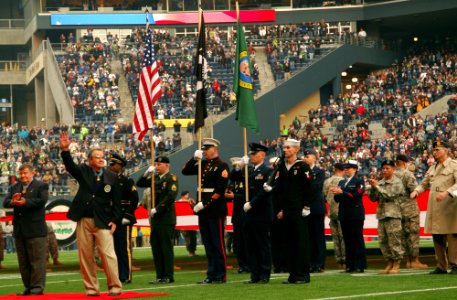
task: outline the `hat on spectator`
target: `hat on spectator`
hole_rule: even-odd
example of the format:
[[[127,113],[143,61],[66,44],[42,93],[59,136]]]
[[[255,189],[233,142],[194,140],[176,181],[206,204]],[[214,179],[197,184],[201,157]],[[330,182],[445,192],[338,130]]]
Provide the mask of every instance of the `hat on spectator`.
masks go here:
[[[168,163],[169,165],[170,161],[169,158],[165,156],[158,156],[155,160],[155,162],[162,163]]]
[[[267,152],[268,150],[269,149],[265,146],[258,143],[250,143],[249,146],[250,149],[249,154],[253,154],[260,151]]]
[[[349,168],[353,168],[358,169],[358,167],[359,169],[358,164],[356,160],[348,160],[348,161],[345,165],[345,169]]]
[[[439,140],[438,141],[434,141],[433,144],[433,148],[449,148],[449,144],[446,142]]]
[[[308,149],[305,149],[303,153],[305,156],[308,155],[316,155],[317,153],[314,149],[310,148],[306,148]]]
[[[231,159],[230,157],[231,164],[234,165],[239,164],[242,159],[241,157],[232,157]]]
[[[340,170],[344,170],[345,166],[343,163],[335,163],[334,166],[335,169]]]
[[[116,153],[113,153],[110,158],[109,163],[110,165],[119,164],[123,166],[126,166],[127,161],[120,155]]]
[[[386,165],[392,166],[395,167],[395,164],[393,160],[386,160],[384,161],[383,161],[381,165],[382,167]]]
[[[203,139],[202,140],[202,150],[206,150],[212,147],[219,147],[221,142],[216,139],[212,138],[205,138]]]
[[[403,154],[399,154],[398,156],[397,154],[396,160],[399,161],[407,162],[410,161],[409,157]]]
[[[300,141],[293,139],[290,138],[285,141],[284,142],[284,146],[299,147],[300,145]]]

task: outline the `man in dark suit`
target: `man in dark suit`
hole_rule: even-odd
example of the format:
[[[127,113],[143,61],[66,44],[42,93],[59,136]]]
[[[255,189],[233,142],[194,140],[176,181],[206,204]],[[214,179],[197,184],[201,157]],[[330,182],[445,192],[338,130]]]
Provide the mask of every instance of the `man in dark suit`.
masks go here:
[[[346,273],[363,273],[367,267],[365,245],[363,235],[363,228],[365,216],[362,199],[365,189],[365,185],[364,180],[357,177],[358,166],[357,161],[349,160],[345,167],[345,180],[341,180],[337,186],[330,188],[329,192],[335,195],[334,199],[339,205],[339,211],[338,215],[341,225],[344,241],[346,248]]]
[[[120,207],[121,192],[116,174],[105,168],[104,152],[99,148],[94,148],[89,151],[87,164],[76,165],[73,161],[69,149],[71,142],[67,132],[62,132],[59,140],[62,158],[66,169],[79,183],[79,188],[67,214],[68,218],[78,223],[76,230],[81,273],[87,296],[95,296],[100,295],[100,286],[96,274],[96,265],[94,261],[95,254],[94,250],[96,245],[105,272],[110,296],[116,296],[122,293],[122,284],[119,279],[117,257],[114,249],[113,234],[117,225],[121,223],[122,217]]]
[[[325,179],[325,171],[316,165],[317,153],[314,149],[309,148],[304,150],[304,161],[311,169],[314,175],[313,194],[314,198],[310,206],[311,213],[309,217],[310,253],[310,273],[319,273],[324,272],[325,266],[326,249],[325,232],[324,230],[325,226],[324,222],[326,210],[324,197],[323,194],[323,186]]]
[[[119,278],[122,283],[131,283],[132,279],[132,253],[131,240],[132,226],[136,223],[136,219],[134,213],[138,205],[138,193],[133,180],[121,173],[127,162],[123,157],[118,154],[114,153],[111,157],[109,162],[111,171],[117,174],[121,192],[121,212],[122,216],[121,223],[117,226],[113,236],[116,255],[117,255],[118,263]]]
[[[197,187],[201,190],[201,201],[196,204],[193,209],[196,214],[198,214],[199,226],[208,262],[207,278],[198,283],[205,284],[217,284],[226,282],[226,254],[224,242],[225,221],[227,214],[227,206],[224,194],[228,185],[229,173],[229,165],[219,158],[219,141],[211,138],[205,138],[202,142],[202,150],[196,150],[193,157],[185,164],[182,170],[183,175],[198,175],[198,161],[201,160],[201,167],[202,171],[201,186]],[[202,161],[203,156],[206,158]]]
[[[273,219],[273,209],[271,195],[263,189],[263,185],[267,182],[273,170],[268,166],[264,162],[268,148],[257,143],[249,143],[250,151],[250,158],[251,166],[249,166],[248,174],[249,200],[244,204],[243,208],[246,213],[246,218],[244,226],[245,239],[247,251],[247,255],[251,277],[246,283],[268,283],[270,278],[272,261],[271,254],[271,244],[270,233],[271,223]]]
[[[40,295],[44,292],[46,277],[46,270],[47,226],[45,220],[45,205],[48,199],[48,184],[33,179],[34,173],[34,169],[31,164],[23,163],[19,169],[19,182],[12,186],[8,194],[2,203],[5,208],[13,208],[14,212],[13,224],[14,228],[13,234],[15,238],[20,273],[25,289],[20,295]]]
[[[175,231],[176,221],[175,203],[178,193],[178,182],[177,177],[169,172],[170,159],[164,156],[160,156],[155,159],[154,192],[155,197],[154,206],[151,202],[152,200],[148,199],[147,203],[142,203],[148,210],[150,218],[151,232],[150,240],[156,271],[156,280],[149,281],[150,284],[161,284],[174,282],[174,257],[173,240]],[[137,187],[151,187],[152,172],[146,172],[137,182]]]

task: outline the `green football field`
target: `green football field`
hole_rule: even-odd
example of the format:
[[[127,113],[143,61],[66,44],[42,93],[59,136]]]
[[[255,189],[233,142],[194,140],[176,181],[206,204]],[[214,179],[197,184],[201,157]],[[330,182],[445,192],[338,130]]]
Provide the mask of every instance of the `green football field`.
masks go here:
[[[242,283],[249,279],[249,275],[240,275],[236,273],[236,262],[232,254],[228,258],[228,263],[234,268],[228,270],[227,283],[218,285],[199,285],[195,283],[205,278],[206,261],[203,248],[199,247],[197,252],[200,256],[188,257],[184,247],[175,247],[176,263],[181,269],[175,273],[175,283],[164,285],[151,285],[147,282],[155,278],[151,253],[148,247],[134,249],[134,265],[141,267],[141,271],[134,271],[133,283],[124,286],[124,291],[164,292],[169,294],[169,299],[422,299],[457,299],[457,276],[451,275],[429,275],[428,273],[434,266],[433,250],[429,241],[424,241],[421,260],[429,264],[430,268],[425,270],[416,270],[406,269],[403,261],[401,273],[397,275],[378,275],[377,272],[384,267],[384,261],[380,255],[376,242],[371,242],[366,245],[369,249],[368,263],[369,269],[363,274],[343,274],[338,270],[331,253],[331,243],[327,244],[329,248],[325,272],[320,274],[312,275],[310,284],[302,285],[283,285],[282,281],[287,278],[287,274],[273,274],[270,283],[266,285],[249,285]],[[47,283],[45,292],[84,292],[79,270],[77,251],[61,251],[60,256],[64,266],[51,266],[51,270],[47,274]],[[23,290],[17,267],[17,259],[15,254],[6,254],[3,264],[5,268],[0,271],[0,295],[14,294]],[[107,291],[106,282],[103,271],[98,273],[103,293]]]

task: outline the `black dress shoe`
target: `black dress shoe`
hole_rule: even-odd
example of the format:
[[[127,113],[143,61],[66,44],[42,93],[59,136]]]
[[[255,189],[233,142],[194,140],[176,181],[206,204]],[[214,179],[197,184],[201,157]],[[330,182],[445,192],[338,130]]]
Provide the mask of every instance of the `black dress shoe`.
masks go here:
[[[351,271],[351,273],[364,273],[364,269],[353,269],[355,270]]]
[[[199,284],[210,284],[214,281],[210,280],[212,279],[206,278],[203,280],[196,283]]]
[[[161,283],[162,278],[161,280],[161,278],[158,279],[149,281],[148,283],[151,284],[157,284]]]
[[[23,292],[15,294],[18,296],[23,296],[30,295],[31,294],[30,290],[24,290]]]
[[[122,293],[120,292],[110,292],[109,291],[108,296],[118,296]]]
[[[224,280],[214,280],[210,283],[215,284],[222,284],[227,282]]]
[[[428,274],[433,275],[447,274],[447,271],[443,270],[439,268],[436,268],[436,269],[432,271]]]
[[[242,268],[238,269],[237,273],[240,274],[248,274],[251,272],[247,269],[245,268]]]
[[[457,268],[452,268],[450,272],[448,273],[451,275],[457,275]]]
[[[293,283],[295,284],[306,284],[310,282],[306,280],[305,280],[298,280]]]
[[[129,284],[133,281],[129,280],[125,280],[120,282],[122,282],[122,284]]]
[[[31,292],[27,295],[43,295],[43,291],[29,291]]]
[[[265,284],[269,283],[269,279],[262,279],[257,282],[259,284]]]
[[[86,296],[93,297],[97,297],[101,295],[99,294],[86,294]]]
[[[174,281],[174,279],[167,278],[163,278],[162,280],[161,278],[159,283],[166,284],[175,282]]]
[[[250,280],[243,282],[246,284],[254,284],[259,282],[259,280],[255,280],[251,279]]]

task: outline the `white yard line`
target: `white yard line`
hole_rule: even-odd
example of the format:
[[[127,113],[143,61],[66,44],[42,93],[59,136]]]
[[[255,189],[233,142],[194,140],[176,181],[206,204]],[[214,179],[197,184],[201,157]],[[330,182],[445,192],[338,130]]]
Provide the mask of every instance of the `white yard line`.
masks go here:
[[[328,300],[349,299],[363,298],[370,297],[374,297],[387,296],[394,295],[409,294],[427,292],[431,292],[435,291],[446,290],[457,289],[457,286],[451,286],[447,287],[434,288],[422,289],[413,290],[395,291],[390,292],[370,293],[353,295],[349,295],[332,297],[319,298],[309,299],[310,300]]]

